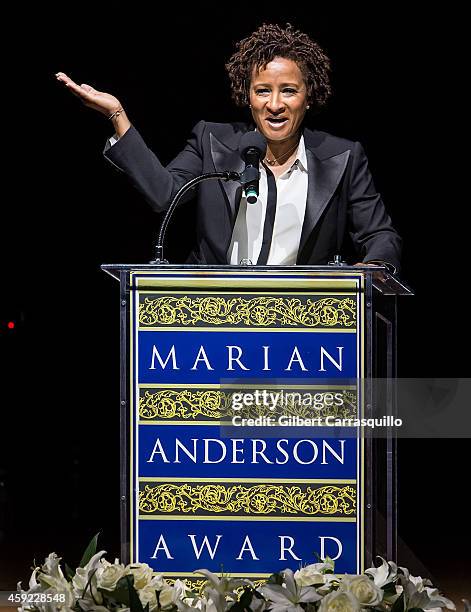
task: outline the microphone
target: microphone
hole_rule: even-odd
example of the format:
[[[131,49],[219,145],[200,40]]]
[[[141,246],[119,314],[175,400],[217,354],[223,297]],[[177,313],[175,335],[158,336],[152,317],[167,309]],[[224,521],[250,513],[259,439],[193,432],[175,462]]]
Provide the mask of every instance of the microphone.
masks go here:
[[[245,191],[247,201],[250,205],[256,203],[259,195],[259,182],[260,176],[259,167],[260,159],[264,159],[266,152],[267,144],[265,139],[259,131],[249,131],[242,136],[239,146],[239,153],[245,164],[245,168],[241,175],[241,183]]]

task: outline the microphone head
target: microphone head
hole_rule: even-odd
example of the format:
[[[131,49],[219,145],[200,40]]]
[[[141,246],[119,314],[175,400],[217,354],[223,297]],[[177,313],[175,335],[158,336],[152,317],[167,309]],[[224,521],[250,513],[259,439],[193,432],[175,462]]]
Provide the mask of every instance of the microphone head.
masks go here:
[[[245,133],[242,137],[239,144],[239,153],[242,159],[247,162],[246,156],[248,151],[252,149],[256,149],[259,154],[261,158],[265,157],[267,146],[266,140],[260,132],[254,130]]]

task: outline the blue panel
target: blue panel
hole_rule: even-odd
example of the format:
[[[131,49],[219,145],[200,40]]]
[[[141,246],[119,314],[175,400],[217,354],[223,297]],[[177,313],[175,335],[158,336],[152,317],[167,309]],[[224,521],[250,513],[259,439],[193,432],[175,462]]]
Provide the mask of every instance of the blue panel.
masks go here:
[[[342,331],[281,330],[271,329],[246,331],[242,329],[215,328],[208,332],[182,327],[177,330],[134,330],[134,345],[137,349],[133,385],[165,385],[198,386],[239,383],[237,390],[243,392],[242,387],[260,381],[263,389],[272,385],[341,384],[358,376],[357,333]],[[241,483],[250,478],[252,484],[279,478],[287,487],[297,479],[324,481],[332,479],[356,481],[358,474],[357,458],[358,442],[355,438],[331,437],[342,433],[310,428],[241,428],[240,434],[233,428],[225,432],[217,425],[196,425],[182,421],[178,424],[141,424],[134,431],[133,474],[141,478],[175,478],[186,482],[191,478],[204,482],[208,479],[234,479]],[[212,507],[209,521],[202,515],[211,511],[198,506],[198,519],[182,512],[171,520],[133,520],[137,541],[131,542],[134,560],[146,562],[159,572],[191,572],[199,568],[246,574],[266,573],[317,561],[316,553],[321,554],[320,537],[326,538],[325,554],[335,558],[339,550],[332,537],[341,541],[343,551],[336,563],[336,572],[355,573],[360,570],[357,562],[359,525],[354,522],[343,522],[333,515],[332,521],[295,520],[308,517],[304,508],[287,521],[281,521],[273,514],[267,516],[276,520],[261,520],[260,514],[246,515],[244,509],[236,516],[223,518]],[[213,546],[219,534],[221,538],[213,561],[205,547],[199,559],[195,553],[190,535],[200,547],[205,535]],[[293,551],[300,561],[286,553],[286,559],[280,559],[281,536],[288,546],[292,537]],[[248,549],[249,541],[258,559],[253,559]],[[168,559],[163,549],[164,541],[172,558]],[[133,511],[138,512],[137,499],[133,499]],[[176,438],[187,451],[177,449]],[[138,483],[133,480],[131,487],[137,491]],[[160,538],[161,550],[154,554]],[[342,368],[337,367],[332,361],[341,362]],[[246,551],[240,555],[245,539]],[[231,354],[233,369],[229,368]],[[195,451],[196,459],[190,457]]]
[[[220,573],[222,567],[225,572],[269,573],[290,567],[294,570],[299,568],[301,564],[316,562],[315,552],[320,553],[320,537],[335,537],[342,543],[343,552],[335,563],[336,572],[354,573],[358,570],[355,556],[356,546],[356,525],[351,523],[292,522],[253,521],[213,521],[187,520],[183,518],[178,521],[140,521],[139,557],[141,562],[146,562],[158,572],[192,572],[197,569],[204,568]],[[205,535],[213,549],[218,535],[222,535],[213,561],[206,547],[204,547],[201,556],[197,558],[189,535],[193,535],[197,550],[199,550]],[[294,560],[288,552],[284,555],[286,560],[280,560],[280,536],[290,536],[293,540],[292,552],[303,561]],[[325,539],[325,554],[333,557],[337,556],[339,549],[336,541]],[[169,553],[174,558],[169,560],[162,546],[153,559],[155,550],[162,535]],[[248,541],[241,560],[237,560],[245,541],[247,535],[257,560],[253,560]],[[284,543],[287,548],[292,541],[285,539]]]
[[[179,477],[203,477],[232,478],[236,477],[267,478],[304,478],[315,479],[334,478],[351,479],[356,478],[356,458],[357,440],[345,438],[344,443],[334,438],[299,441],[303,438],[286,438],[284,442],[269,437],[254,443],[250,437],[235,443],[240,452],[233,453],[234,444],[230,438],[219,438],[219,428],[215,426],[170,426],[146,425],[139,428],[139,455],[140,475],[146,477],[162,476]],[[197,464],[180,448],[177,455],[175,451],[175,437],[193,456],[196,449]],[[327,443],[343,460],[343,465],[326,445]],[[254,455],[254,450],[263,450],[263,454]],[[241,461],[245,463],[234,463],[234,460]],[[213,441],[205,443],[205,438]],[[266,460],[274,462],[269,464]]]
[[[356,335],[351,333],[337,333],[321,332],[315,333],[283,332],[243,332],[213,331],[209,332],[163,331],[139,331],[139,383],[185,383],[190,384],[219,383],[221,379],[240,378],[254,378],[311,379],[330,379],[351,378],[356,376]],[[241,350],[240,362],[247,370],[242,369],[234,360],[232,364],[233,370],[229,370],[228,346],[238,346]],[[321,346],[338,364],[342,353],[342,368],[341,372],[328,358],[324,356],[324,371],[319,371],[321,367]],[[155,346],[164,364],[174,345],[175,362],[170,356],[164,370],[154,352]],[[210,367],[215,369],[209,370],[201,354],[195,370],[192,370],[202,345]],[[265,370],[264,353],[263,346],[269,346],[268,357],[269,371]],[[236,349],[231,349],[234,358],[240,354]],[[293,355],[296,347],[299,353]]]

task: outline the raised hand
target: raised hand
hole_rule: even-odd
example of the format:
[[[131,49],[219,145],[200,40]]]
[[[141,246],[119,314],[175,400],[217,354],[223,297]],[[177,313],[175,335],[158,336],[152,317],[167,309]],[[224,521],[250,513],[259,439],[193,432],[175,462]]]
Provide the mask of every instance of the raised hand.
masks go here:
[[[76,96],[81,100],[84,105],[99,112],[112,120],[115,132],[120,138],[131,126],[128,118],[118,99],[114,95],[99,91],[86,84],[79,85],[63,72],[59,72],[55,75],[57,80],[61,82]]]
[[[59,72],[55,75],[57,80],[61,82],[75,95],[81,100],[84,105],[97,111],[107,116],[108,117],[121,108],[121,105],[118,99],[112,95],[95,89],[89,85],[85,84],[79,85],[63,72]]]

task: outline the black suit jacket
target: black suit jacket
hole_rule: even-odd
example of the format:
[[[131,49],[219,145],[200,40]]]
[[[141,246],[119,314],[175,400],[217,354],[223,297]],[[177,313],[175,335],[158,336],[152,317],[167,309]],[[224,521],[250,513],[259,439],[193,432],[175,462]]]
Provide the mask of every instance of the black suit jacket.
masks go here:
[[[308,189],[306,209],[297,261],[298,264],[326,264],[337,253],[344,253],[346,238],[350,238],[358,261],[383,261],[399,268],[401,239],[393,227],[380,195],[376,192],[365,153],[360,143],[342,139],[321,131],[304,129],[304,136],[308,167]],[[175,193],[189,180],[202,173],[233,170],[239,172],[245,167],[238,153],[239,138],[250,128],[247,124],[239,123],[223,124],[200,121],[194,128],[183,150],[167,167],[163,167],[153,152],[149,149],[136,129],[132,126],[111,148],[108,143],[104,152],[105,157],[128,176],[156,212],[160,212],[166,209]],[[199,185],[197,193],[197,215],[196,244],[188,263],[227,264],[227,256],[241,195],[241,187],[237,182],[207,181]]]

